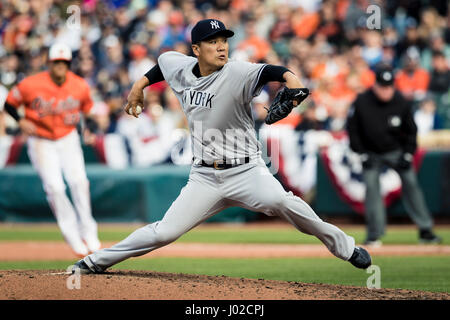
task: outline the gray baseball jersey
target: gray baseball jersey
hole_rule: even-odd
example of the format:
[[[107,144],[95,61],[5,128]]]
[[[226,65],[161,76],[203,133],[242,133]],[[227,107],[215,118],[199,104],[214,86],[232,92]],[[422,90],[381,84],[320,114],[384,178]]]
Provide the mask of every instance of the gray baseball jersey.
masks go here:
[[[175,241],[182,235],[215,214],[231,206],[237,206],[269,215],[277,215],[286,220],[300,231],[315,236],[323,242],[332,254],[344,260],[350,259],[355,247],[354,239],[335,226],[321,220],[309,205],[291,192],[286,192],[280,182],[272,176],[261,157],[253,126],[250,101],[261,89],[256,87],[264,65],[231,60],[221,69],[205,77],[197,78],[192,71],[198,60],[172,51],[159,56],[158,63],[165,78],[177,96],[181,103],[190,125],[196,163],[192,166],[188,181],[161,220],[147,225],[135,231],[125,239],[111,247],[100,250],[84,258],[85,263],[93,270],[100,271],[128,258],[142,255]],[[220,170],[207,166],[202,166],[198,161],[228,160],[250,156],[250,162],[238,165],[228,169]]]
[[[262,87],[256,88],[261,72],[266,64],[257,64],[230,59],[221,69],[207,76],[198,78],[191,72],[198,59],[176,52],[167,52],[158,57],[158,63],[165,79],[173,90],[180,102],[188,120],[191,133],[193,154],[196,161],[201,159],[211,163],[215,160],[241,159],[247,157],[254,158],[260,155],[258,142],[254,128],[254,122],[251,110],[251,100],[260,93]]]

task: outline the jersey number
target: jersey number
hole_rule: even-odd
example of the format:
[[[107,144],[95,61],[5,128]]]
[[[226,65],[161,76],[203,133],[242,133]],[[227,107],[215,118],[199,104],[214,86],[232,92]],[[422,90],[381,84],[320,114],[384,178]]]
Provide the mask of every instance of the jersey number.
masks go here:
[[[80,114],[78,113],[70,113],[65,115],[64,116],[64,124],[67,125],[71,125],[71,126],[75,125],[79,122],[80,118]]]

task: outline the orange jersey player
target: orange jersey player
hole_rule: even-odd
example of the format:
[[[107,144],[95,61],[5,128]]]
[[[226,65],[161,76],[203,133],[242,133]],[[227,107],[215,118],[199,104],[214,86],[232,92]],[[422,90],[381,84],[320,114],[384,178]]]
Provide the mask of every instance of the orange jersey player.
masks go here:
[[[75,130],[80,118],[80,112],[88,114],[93,104],[91,99],[88,85],[85,80],[70,71],[67,71],[65,81],[59,85],[54,82],[49,71],[44,71],[26,78],[13,88],[10,92],[7,99],[7,103],[17,108],[23,105],[25,112],[25,119],[30,121],[34,125],[35,130],[29,133],[46,139],[55,140],[62,138]]]
[[[85,80],[71,72],[69,68],[72,55],[70,48],[63,44],[54,44],[49,51],[49,66],[48,70],[26,78],[10,90],[5,105],[5,109],[11,116],[17,120],[22,131],[29,136],[27,142],[29,158],[42,180],[47,199],[61,231],[65,239],[75,253],[80,256],[97,250],[101,247],[97,234],[97,226],[91,212],[89,185],[85,170],[84,159],[76,126],[80,120],[81,114],[88,114],[93,104],[90,96],[89,87]],[[73,201],[73,206],[66,194],[63,175],[69,186]],[[16,109],[24,105],[24,117],[20,116]]]

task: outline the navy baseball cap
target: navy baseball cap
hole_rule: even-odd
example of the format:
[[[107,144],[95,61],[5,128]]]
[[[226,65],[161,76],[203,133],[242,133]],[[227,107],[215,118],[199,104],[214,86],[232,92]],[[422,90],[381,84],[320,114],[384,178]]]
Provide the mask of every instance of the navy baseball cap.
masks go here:
[[[376,69],[376,81],[379,85],[384,86],[389,86],[393,85],[394,81],[394,76],[393,69],[389,66],[382,66]]]
[[[225,25],[221,21],[214,19],[206,19],[204,20],[200,20],[193,28],[191,32],[191,42],[194,44],[212,37],[213,36],[221,35],[228,38],[233,36],[234,32],[230,30],[226,29]]]

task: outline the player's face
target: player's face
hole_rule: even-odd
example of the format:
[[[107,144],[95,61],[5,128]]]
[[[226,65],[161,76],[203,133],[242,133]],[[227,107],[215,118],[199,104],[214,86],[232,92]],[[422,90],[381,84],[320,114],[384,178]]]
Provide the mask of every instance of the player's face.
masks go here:
[[[218,69],[222,67],[227,63],[228,59],[229,47],[227,38],[222,36],[221,36],[204,41],[201,41],[199,45],[194,45],[193,50],[196,55],[203,63],[215,68]]]
[[[49,70],[52,75],[57,78],[64,78],[69,68],[68,63],[65,61],[51,61],[49,65]]]

